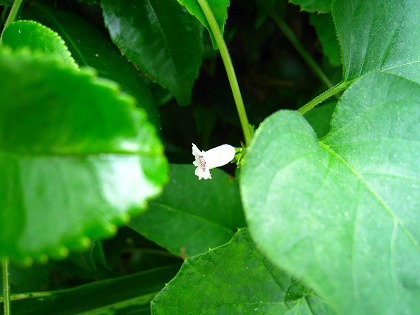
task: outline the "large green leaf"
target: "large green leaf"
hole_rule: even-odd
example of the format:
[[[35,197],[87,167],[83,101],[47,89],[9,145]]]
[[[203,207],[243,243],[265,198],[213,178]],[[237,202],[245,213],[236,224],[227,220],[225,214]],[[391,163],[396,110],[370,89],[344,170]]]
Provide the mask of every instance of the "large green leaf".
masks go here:
[[[222,33],[223,34],[226,21],[228,16],[227,12],[227,8],[228,8],[230,4],[230,0],[208,0],[207,2]],[[217,44],[214,38],[213,32],[211,30],[208,22],[197,0],[178,0],[179,3],[186,7],[188,11],[198,19],[207,29],[209,33],[212,40],[213,46],[215,48],[217,48]]]
[[[204,252],[211,248],[224,244],[230,240],[238,228],[245,226],[238,184],[232,177],[217,169],[212,170],[212,180],[200,181],[194,174],[194,165],[178,165],[172,164],[170,168],[170,180],[161,197],[150,204],[147,212],[131,221],[129,226],[151,240],[166,248],[173,253],[187,257]]]
[[[420,184],[420,166],[418,159],[420,148],[420,86],[416,83],[393,74],[372,73],[361,78],[347,90],[338,104],[332,120],[332,128],[328,135],[318,141],[314,132],[304,119],[298,113],[290,111],[280,111],[268,118],[257,131],[242,172],[241,191],[246,217],[253,237],[261,249],[277,264],[295,275],[304,279],[321,294],[334,303],[343,314],[415,314],[420,308],[420,196],[417,191]]]
[[[99,281],[69,289],[56,291],[29,293],[26,299],[11,296],[12,301],[11,306],[13,314],[30,315],[61,314],[59,315],[82,314],[108,314],[123,313],[126,309],[131,310],[131,314],[150,314],[149,302],[164,286],[176,273],[179,269],[180,265],[171,265],[127,276],[118,277],[110,279]]]
[[[45,4],[39,3],[32,3],[24,7],[22,14],[24,17],[36,20],[53,29],[60,34],[65,41],[77,63],[81,66],[88,66],[97,69],[99,76],[116,81],[121,87],[122,91],[128,93],[136,98],[138,106],[146,111],[148,115],[148,119],[158,128],[160,127],[159,115],[154,101],[142,78],[132,64],[127,61],[109,39],[95,26],[83,19],[77,16]]]
[[[301,10],[311,12],[326,13],[331,11],[332,0],[290,0],[291,4],[292,3],[300,6]]]
[[[60,60],[46,56],[36,56],[26,53],[12,54],[2,49],[0,56],[1,97],[0,102],[0,257],[9,257],[17,261],[45,260],[47,256],[62,257],[70,250],[83,248],[90,243],[87,238],[110,236],[116,230],[115,225],[126,223],[130,215],[140,213],[147,200],[160,192],[167,179],[167,164],[163,154],[163,149],[154,129],[147,121],[143,112],[134,108],[134,99],[120,94],[113,82],[97,79],[92,72],[64,65]]]
[[[17,49],[25,47],[31,50],[41,52],[50,55],[54,55],[62,60],[64,62],[76,66],[75,62],[63,40],[58,34],[41,24],[34,21],[21,21],[12,22],[5,30],[2,35],[2,42],[4,46],[7,46],[13,49]]]
[[[202,28],[199,22],[185,11],[186,10],[175,1],[148,0],[144,1],[128,0],[124,1],[114,0],[101,0],[105,23],[114,42],[125,56],[149,76],[173,94],[181,105],[187,105],[190,101],[192,87],[201,65],[203,51]]]
[[[376,1],[354,0],[336,0],[333,4],[333,15],[342,49],[343,55],[344,79],[348,80],[356,78],[370,71],[381,69],[393,73],[401,75],[420,83],[420,25],[419,21],[420,11],[420,1],[402,0],[380,0]]]
[[[273,265],[257,250],[246,229],[238,232],[228,244],[186,260],[178,274],[151,302],[153,314],[245,314],[249,313],[260,314],[333,314],[332,308],[318,297],[309,289]]]

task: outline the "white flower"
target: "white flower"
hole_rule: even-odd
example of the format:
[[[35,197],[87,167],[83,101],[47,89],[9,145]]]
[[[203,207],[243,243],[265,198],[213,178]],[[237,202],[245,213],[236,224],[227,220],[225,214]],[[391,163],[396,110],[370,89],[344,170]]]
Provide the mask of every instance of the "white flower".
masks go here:
[[[207,151],[200,151],[195,144],[192,144],[192,153],[195,157],[195,161],[192,163],[197,167],[195,171],[195,175],[199,177],[200,181],[202,178],[207,179],[211,179],[210,169],[222,166],[232,161],[236,153],[235,148],[230,145],[226,144],[216,147]]]

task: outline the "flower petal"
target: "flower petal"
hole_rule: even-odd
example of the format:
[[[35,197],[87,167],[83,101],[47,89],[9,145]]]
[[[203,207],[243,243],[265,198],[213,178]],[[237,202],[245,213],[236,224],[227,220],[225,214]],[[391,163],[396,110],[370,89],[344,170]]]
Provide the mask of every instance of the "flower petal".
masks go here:
[[[234,147],[230,145],[226,144],[221,145],[205,152],[202,153],[204,153],[204,157],[206,164],[206,168],[210,169],[222,166],[232,161],[234,157],[236,152]]]
[[[204,152],[202,153],[193,142],[192,145],[192,153],[196,158],[201,155],[203,155]]]
[[[204,169],[204,171],[201,167],[197,167],[195,171],[195,175],[199,177],[199,180],[204,179],[210,179],[212,178],[210,172],[208,168]]]

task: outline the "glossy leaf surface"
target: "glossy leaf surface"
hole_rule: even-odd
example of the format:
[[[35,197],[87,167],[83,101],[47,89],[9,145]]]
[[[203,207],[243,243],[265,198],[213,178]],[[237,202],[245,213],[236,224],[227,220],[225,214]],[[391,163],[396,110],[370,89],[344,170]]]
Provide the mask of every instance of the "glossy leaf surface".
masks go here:
[[[56,33],[47,27],[34,21],[26,20],[27,21],[22,20],[14,22],[7,27],[4,32],[2,38],[3,45],[4,45],[13,49],[27,48],[33,51],[41,52],[47,55],[53,55],[61,59],[65,63],[76,66],[75,62],[62,38]]]
[[[332,127],[329,133],[319,141],[312,129],[298,113],[289,111],[280,111],[268,118],[258,129],[248,154],[241,178],[241,191],[247,220],[252,234],[259,247],[276,263],[293,274],[306,280],[308,284],[338,307],[343,314],[414,314],[420,307],[420,211],[420,198],[418,193],[420,168],[417,157],[420,150],[420,85],[393,74],[373,73],[362,77],[347,90],[338,104],[332,120]]]
[[[199,180],[194,174],[195,167],[191,165],[181,165],[171,164],[170,169],[170,181],[165,188],[161,197],[151,203],[147,212],[130,222],[129,226],[143,235],[176,254],[188,257],[204,252],[211,248],[224,244],[230,240],[238,228],[245,226],[239,192],[238,182],[219,169],[212,169],[212,180]]]
[[[339,39],[341,43],[343,55],[344,79],[349,81],[373,70],[382,70],[400,75],[420,83],[420,25],[419,21],[420,11],[420,5],[418,1],[402,0],[385,1],[343,0],[336,0],[333,6],[333,14]]]
[[[97,79],[91,71],[73,69],[55,58],[35,56],[25,53],[15,55],[3,50],[0,56],[0,76],[8,80],[1,80],[0,124],[0,257],[9,257],[14,260],[30,263],[32,259],[45,260],[47,256],[64,257],[69,250],[85,248],[89,243],[87,238],[99,238],[111,235],[116,230],[115,225],[125,223],[131,215],[140,213],[147,200],[159,193],[167,178],[167,163],[163,155],[162,146],[152,126],[147,121],[143,112],[135,108],[133,98],[120,94],[113,82]]]
[[[202,28],[199,22],[189,14],[175,1],[164,2],[156,0],[148,0],[140,2],[133,0],[124,1],[114,0],[103,0],[101,4],[106,25],[113,41],[119,48],[125,57],[137,66],[151,78],[170,91],[181,105],[187,105],[190,101],[192,87],[200,69],[203,50],[202,35]]]
[[[95,26],[84,19],[76,15],[42,3],[32,3],[23,9],[22,13],[24,17],[36,20],[53,29],[60,34],[65,41],[77,63],[81,66],[87,66],[97,69],[99,76],[116,81],[121,87],[122,91],[127,93],[135,97],[137,101],[137,106],[145,110],[148,116],[148,120],[158,128],[160,127],[159,115],[154,101],[149,90],[146,86],[143,79],[133,65],[127,61],[109,39]]]

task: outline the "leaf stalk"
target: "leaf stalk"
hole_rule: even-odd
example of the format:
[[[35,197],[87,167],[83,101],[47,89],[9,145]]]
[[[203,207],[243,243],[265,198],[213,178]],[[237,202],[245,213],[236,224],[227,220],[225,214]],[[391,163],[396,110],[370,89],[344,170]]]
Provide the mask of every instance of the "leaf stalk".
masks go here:
[[[348,81],[342,82],[336,85],[322,93],[316,97],[300,108],[298,109],[298,113],[299,112],[303,115],[327,99],[344,90],[354,81],[352,80],[353,81]]]
[[[221,57],[223,61],[229,81],[235,102],[238,114],[243,132],[246,146],[250,145],[252,138],[252,132],[251,127],[249,124],[246,112],[241,94],[236,76],[234,69],[228,50],[227,46],[225,42],[221,31],[210,7],[208,4],[207,0],[197,0],[206,18],[219,49]]]
[[[3,299],[4,311],[4,315],[10,315],[10,294],[9,273],[9,260],[10,259],[6,258],[2,260],[2,265],[3,285]]]

